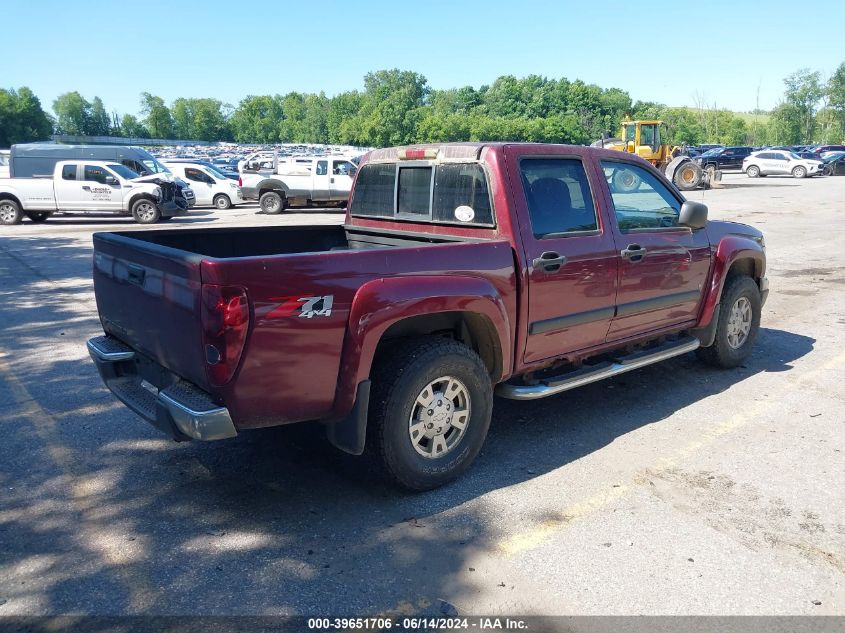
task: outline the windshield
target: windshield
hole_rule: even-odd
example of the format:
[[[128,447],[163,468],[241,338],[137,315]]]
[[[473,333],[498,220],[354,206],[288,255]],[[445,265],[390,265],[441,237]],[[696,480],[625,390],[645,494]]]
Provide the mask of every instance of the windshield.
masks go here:
[[[721,148],[714,148],[706,151],[702,154],[700,155],[703,157],[707,157],[717,155],[721,150]]]
[[[825,161],[833,161],[845,156],[845,151],[834,151],[830,152],[825,152],[821,154],[821,158]]]
[[[111,163],[106,165],[110,170],[117,174],[124,179],[131,180],[139,177],[139,174],[125,166],[121,164]]]
[[[163,173],[172,174],[172,172],[165,166],[159,162],[155,159],[151,157],[151,158],[142,160],[143,164],[153,173]]]

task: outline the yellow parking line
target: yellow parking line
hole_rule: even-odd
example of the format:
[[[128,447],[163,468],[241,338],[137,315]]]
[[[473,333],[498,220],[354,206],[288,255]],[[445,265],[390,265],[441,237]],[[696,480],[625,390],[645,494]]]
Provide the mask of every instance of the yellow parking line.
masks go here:
[[[639,470],[630,481],[609,490],[599,492],[562,510],[552,518],[548,519],[524,532],[510,536],[499,541],[495,549],[507,556],[512,556],[518,553],[539,547],[555,534],[571,524],[592,514],[606,507],[637,486],[644,484],[656,473],[670,469],[711,444],[719,438],[734,432],[752,422],[779,404],[781,400],[768,400],[756,402],[745,411],[738,413],[707,431],[695,440],[683,446],[670,457],[660,459],[652,466]],[[797,382],[808,383],[820,374],[845,364],[845,351],[815,368],[808,371],[797,378]]]

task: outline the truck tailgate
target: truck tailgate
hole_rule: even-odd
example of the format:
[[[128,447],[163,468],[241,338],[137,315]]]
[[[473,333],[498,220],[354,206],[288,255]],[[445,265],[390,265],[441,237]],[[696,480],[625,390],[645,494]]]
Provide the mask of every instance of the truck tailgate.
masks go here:
[[[200,303],[201,299],[201,256],[121,235],[98,233],[94,235],[94,283],[97,305],[105,332],[119,339],[137,351],[151,358],[165,368],[187,379],[203,389],[208,389],[203,352]]]

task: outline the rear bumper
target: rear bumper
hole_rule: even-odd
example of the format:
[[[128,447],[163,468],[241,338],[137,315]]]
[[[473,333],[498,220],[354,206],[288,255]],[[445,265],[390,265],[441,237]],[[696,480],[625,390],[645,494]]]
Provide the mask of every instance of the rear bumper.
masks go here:
[[[206,441],[229,438],[238,435],[227,408],[217,406],[208,394],[186,381],[178,380],[160,391],[145,381],[138,372],[135,351],[116,339],[108,336],[100,336],[88,340],[87,347],[104,383],[117,398],[138,415],[176,441],[193,439]]]

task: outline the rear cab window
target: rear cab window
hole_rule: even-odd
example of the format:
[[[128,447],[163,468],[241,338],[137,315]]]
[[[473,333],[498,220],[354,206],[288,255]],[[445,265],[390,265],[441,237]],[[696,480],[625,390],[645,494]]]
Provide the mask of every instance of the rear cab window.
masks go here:
[[[401,220],[428,223],[491,227],[495,226],[495,222],[486,173],[480,164],[476,163],[367,163],[360,168],[355,185],[349,214],[355,217]]]

